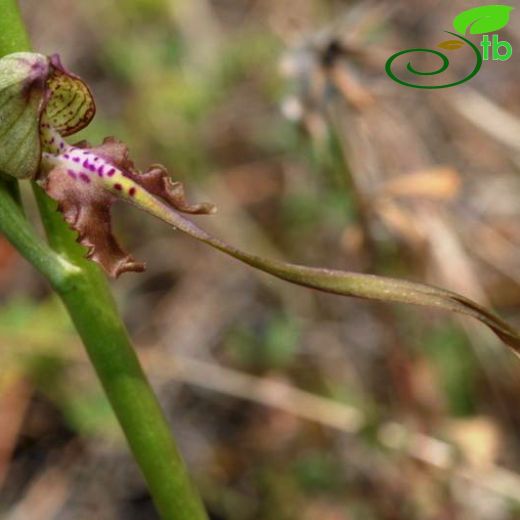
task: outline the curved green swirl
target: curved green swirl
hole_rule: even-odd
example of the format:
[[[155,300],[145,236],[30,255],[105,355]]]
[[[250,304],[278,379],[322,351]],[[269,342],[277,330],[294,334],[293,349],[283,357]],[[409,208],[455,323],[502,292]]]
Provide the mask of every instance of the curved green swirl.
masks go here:
[[[445,71],[449,66],[449,60],[444,54],[439,51],[431,49],[409,49],[401,52],[394,55],[396,58],[400,55],[405,54],[411,52],[420,51],[432,53],[438,56],[442,59],[443,63],[437,70],[429,72],[417,71],[412,65],[409,61],[406,68],[412,73],[418,75],[434,75],[439,74]]]
[[[437,50],[421,48],[407,49],[394,54],[386,61],[385,69],[388,76],[393,80],[402,85],[414,88],[425,89],[438,89],[456,86],[468,81],[478,73],[482,65],[483,61],[479,48],[469,40],[458,34],[446,30],[445,32],[452,35],[468,44],[474,51],[476,58],[476,63],[474,69],[464,78],[458,81],[443,85],[417,85],[399,79],[392,71],[392,65],[395,60],[402,55],[414,52],[427,52],[435,55],[441,58],[442,64],[439,68],[434,71],[428,72],[417,71],[412,65],[409,61],[406,68],[412,73],[416,75],[436,75],[445,71],[449,66],[449,60],[446,55]]]

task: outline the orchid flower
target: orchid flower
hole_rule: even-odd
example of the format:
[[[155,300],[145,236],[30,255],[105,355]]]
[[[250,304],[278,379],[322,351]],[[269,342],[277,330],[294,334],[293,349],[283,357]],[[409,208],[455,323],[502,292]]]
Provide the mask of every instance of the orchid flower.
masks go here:
[[[197,239],[253,267],[290,282],[331,293],[355,297],[431,306],[472,316],[490,327],[501,339],[518,353],[520,349],[520,334],[497,316],[468,299],[450,291],[422,284],[372,275],[303,266],[257,256],[234,247],[210,235],[181,214],[212,214],[216,209],[211,203],[191,204],[187,202],[182,184],[171,180],[166,169],[160,165],[152,165],[146,172],[140,172],[129,158],[127,146],[112,137],[105,138],[101,145],[94,147],[84,141],[71,146],[64,138],[87,126],[95,115],[95,102],[88,87],[80,78],[64,69],[57,55],[50,57],[35,53],[15,53],[0,59],[0,171],[17,178],[30,178],[40,184],[51,198],[55,200],[66,221],[78,234],[78,241],[87,248],[87,256],[101,265],[108,274],[115,277],[127,271],[143,271],[145,266],[123,250],[112,234],[110,208],[117,199],[124,200]]]

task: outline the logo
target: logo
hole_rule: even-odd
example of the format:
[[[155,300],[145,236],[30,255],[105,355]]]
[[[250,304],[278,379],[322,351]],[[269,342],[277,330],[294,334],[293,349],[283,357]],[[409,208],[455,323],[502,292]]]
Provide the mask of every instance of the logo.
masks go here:
[[[507,41],[500,41],[498,34],[492,34],[490,39],[490,33],[500,30],[508,24],[513,7],[505,5],[487,5],[466,10],[458,14],[453,21],[453,26],[456,32],[444,31],[455,38],[443,41],[436,46],[446,51],[455,51],[464,47],[469,47],[474,55],[475,63],[473,70],[463,79],[446,84],[434,85],[415,84],[397,77],[392,68],[395,60],[404,55],[417,52],[426,53],[437,56],[441,61],[441,65],[434,71],[421,71],[416,69],[409,60],[406,67],[409,73],[422,77],[438,75],[447,70],[450,64],[448,57],[442,52],[434,49],[418,48],[403,50],[392,55],[386,62],[385,69],[388,76],[397,83],[409,87],[423,89],[437,89],[454,87],[472,79],[480,70],[484,61],[506,61],[511,58],[513,51],[511,43]],[[472,35],[483,35],[480,45],[482,51],[471,41],[465,37],[468,32]]]

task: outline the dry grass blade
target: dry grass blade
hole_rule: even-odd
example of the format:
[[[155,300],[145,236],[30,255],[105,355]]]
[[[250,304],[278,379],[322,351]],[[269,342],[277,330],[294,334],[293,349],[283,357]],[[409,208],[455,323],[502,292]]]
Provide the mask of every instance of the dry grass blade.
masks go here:
[[[499,142],[511,148],[516,151],[520,150],[520,122],[517,118],[485,96],[471,88],[466,88],[463,93],[457,92],[451,92],[445,97],[451,107],[481,130]]]
[[[315,395],[286,383],[269,378],[256,376],[215,364],[184,356],[176,356],[165,359],[148,351],[142,360],[145,364],[160,381],[169,382],[172,378],[186,384],[277,409],[305,420],[309,420],[351,435],[357,435],[368,424],[364,413],[356,408],[325,397]],[[452,477],[459,477],[479,487],[494,493],[514,500],[520,495],[520,475],[493,463],[483,469],[467,463],[462,464],[457,454],[460,447],[457,443],[453,444],[411,429],[397,422],[385,422],[377,428],[379,442],[387,448],[407,453],[410,457],[430,466],[451,472]]]

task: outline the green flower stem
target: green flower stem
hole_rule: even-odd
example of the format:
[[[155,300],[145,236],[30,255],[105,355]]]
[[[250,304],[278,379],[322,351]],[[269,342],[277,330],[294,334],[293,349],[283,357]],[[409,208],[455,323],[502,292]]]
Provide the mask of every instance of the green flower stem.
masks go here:
[[[26,220],[13,195],[16,191],[15,183],[0,181],[0,230],[25,258],[45,276],[62,299],[83,342],[127,439],[134,456],[142,471],[158,509],[165,520],[206,520],[207,516],[199,496],[191,484],[163,413],[146,377],[143,372],[116,307],[105,278],[96,265],[83,259],[85,252],[75,241],[75,237],[56,210],[55,204],[35,185],[34,190],[51,248],[38,238]],[[15,0],[0,0],[0,55],[30,48],[23,24],[20,19]]]
[[[11,53],[30,49],[30,42],[23,22],[20,16],[16,0],[0,0],[0,53],[2,56]]]
[[[155,502],[165,520],[202,520],[207,518],[199,497],[190,482],[166,421],[138,360],[117,310],[104,275],[96,264],[84,259],[85,250],[75,242],[75,234],[68,229],[55,205],[38,186],[34,184],[34,190],[51,247],[77,268],[78,272],[68,276],[66,281],[56,288],[66,306],[106,392],[134,455],[144,474]]]
[[[38,237],[26,219],[17,201],[11,192],[12,184],[0,179],[0,231],[23,255],[27,260],[47,278],[54,287],[60,286],[65,283],[68,274],[77,270],[75,266],[69,264]]]

